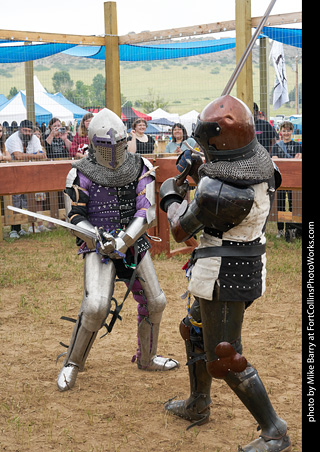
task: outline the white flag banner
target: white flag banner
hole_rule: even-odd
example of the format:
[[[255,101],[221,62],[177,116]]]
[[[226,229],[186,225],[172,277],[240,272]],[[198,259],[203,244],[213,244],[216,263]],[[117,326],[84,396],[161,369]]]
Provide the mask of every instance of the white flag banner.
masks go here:
[[[286,73],[284,52],[282,43],[274,41],[271,49],[270,56],[270,60],[272,61],[275,71],[275,80],[273,96],[273,109],[275,110],[281,107],[281,105],[289,101],[289,97],[288,90]]]

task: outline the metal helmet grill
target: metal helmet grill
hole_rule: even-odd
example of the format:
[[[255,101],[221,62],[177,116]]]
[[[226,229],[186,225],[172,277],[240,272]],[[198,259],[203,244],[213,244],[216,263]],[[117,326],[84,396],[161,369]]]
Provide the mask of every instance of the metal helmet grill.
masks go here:
[[[111,169],[116,169],[125,161],[127,149],[127,137],[126,128],[120,118],[115,113],[105,107],[92,119],[89,126],[88,135],[90,146],[97,163]]]

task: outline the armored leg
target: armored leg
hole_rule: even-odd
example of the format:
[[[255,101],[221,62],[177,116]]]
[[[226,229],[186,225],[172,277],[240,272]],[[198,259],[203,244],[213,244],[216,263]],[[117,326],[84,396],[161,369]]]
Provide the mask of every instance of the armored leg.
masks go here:
[[[90,253],[85,257],[84,284],[84,292],[83,299],[78,318],[73,331],[67,353],[61,370],[57,379],[57,383],[59,391],[65,391],[70,389],[74,386],[79,371],[83,371],[85,363],[98,331],[103,325],[109,313],[111,300],[114,289],[115,269],[111,260],[107,264],[101,263],[101,259],[98,254]]]
[[[289,452],[291,449],[291,442],[287,432],[287,423],[277,415],[270,401],[264,386],[255,369],[249,365],[246,370],[240,373],[234,373],[231,370],[225,380],[230,387],[235,393],[253,416],[259,425],[261,429],[260,437],[239,450],[242,452]]]
[[[139,304],[138,307],[138,341],[137,362],[140,369],[152,371],[161,371],[170,370],[179,366],[179,364],[176,360],[169,358],[165,358],[157,355],[158,342],[160,325],[163,311],[166,305],[166,298],[160,287],[152,261],[150,254],[147,251],[139,265],[137,272],[137,278],[132,289],[133,296]]]
[[[169,413],[176,415],[193,422],[188,429],[196,425],[201,425],[209,421],[211,398],[210,393],[212,377],[208,373],[206,368],[205,355],[203,348],[203,342],[201,329],[193,326],[188,317],[180,323],[180,333],[185,342],[188,369],[189,373],[190,391],[190,396],[187,400],[170,401],[166,403],[165,408]],[[194,320],[200,319],[200,308],[199,303],[196,299],[191,308],[191,315]]]
[[[243,448],[241,452],[288,452],[291,448],[290,438],[286,435],[287,429],[286,422],[279,418],[275,412],[256,370],[248,362],[241,371],[232,370],[233,365],[237,366],[240,361],[229,359],[228,353],[219,355],[218,351],[222,344],[231,344],[234,350],[234,355],[242,353],[241,336],[241,331],[244,309],[244,302],[225,302],[200,300],[204,342],[207,358],[207,371],[215,378],[223,378],[257,421],[261,428],[261,434],[259,438]],[[228,351],[227,345],[224,350]]]

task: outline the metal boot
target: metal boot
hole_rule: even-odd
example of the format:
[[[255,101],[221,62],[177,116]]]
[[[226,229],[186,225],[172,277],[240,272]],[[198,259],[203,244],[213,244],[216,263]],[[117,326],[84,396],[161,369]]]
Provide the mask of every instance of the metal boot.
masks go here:
[[[277,415],[270,401],[264,386],[254,367],[249,366],[246,370],[240,373],[229,372],[225,380],[230,387],[235,393],[250,412],[258,423],[261,430],[260,437],[247,445],[239,449],[239,452],[287,452],[291,451],[291,442],[287,432],[287,423]]]
[[[81,323],[81,315],[79,315],[76,324],[75,324],[66,357],[64,361],[63,366],[59,373],[57,380],[57,384],[59,391],[66,391],[73,388],[79,371],[83,371],[86,360],[93,343],[97,335],[97,331],[95,332],[88,331]]]
[[[159,356],[156,353],[157,351],[160,323],[151,323],[148,317],[145,317],[140,323],[138,327],[138,333],[140,348],[140,357],[137,361],[138,368],[142,370],[153,371],[165,371],[174,369],[179,367],[179,363],[176,360]]]

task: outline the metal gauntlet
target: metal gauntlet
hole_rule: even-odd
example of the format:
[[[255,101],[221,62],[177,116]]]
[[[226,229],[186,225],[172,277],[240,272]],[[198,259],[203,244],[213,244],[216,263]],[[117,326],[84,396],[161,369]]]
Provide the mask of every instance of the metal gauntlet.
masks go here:
[[[160,207],[163,211],[167,212],[170,205],[174,202],[181,203],[183,200],[188,190],[189,184],[186,179],[180,186],[178,183],[177,177],[173,177],[168,179],[161,185],[160,190],[160,196],[161,200],[160,203]]]
[[[146,219],[141,217],[134,217],[126,229],[121,231],[118,236],[115,240],[116,244],[116,250],[120,253],[125,254],[128,248],[134,245],[134,244],[139,237],[145,233],[148,228],[148,224]]]

